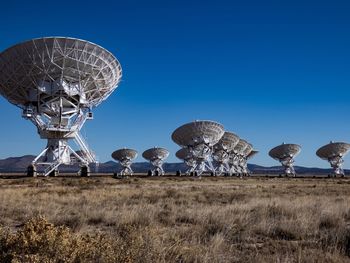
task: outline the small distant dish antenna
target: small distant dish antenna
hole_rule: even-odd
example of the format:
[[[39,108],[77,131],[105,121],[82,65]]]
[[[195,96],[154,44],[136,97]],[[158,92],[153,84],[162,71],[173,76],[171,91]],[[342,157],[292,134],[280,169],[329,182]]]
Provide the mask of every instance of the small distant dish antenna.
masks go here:
[[[143,155],[143,158],[149,161],[150,161],[154,168],[153,169],[149,171],[149,175],[154,176],[161,176],[165,174],[164,170],[163,170],[162,166],[165,160],[169,155],[169,151],[163,148],[155,147],[154,147],[143,152],[142,157]]]
[[[323,146],[317,150],[316,155],[322,159],[328,161],[333,169],[333,171],[332,175],[335,176],[339,175],[341,176],[345,176],[344,170],[343,170],[342,166],[344,161],[343,158],[349,152],[350,148],[350,144],[343,142],[334,142],[332,141],[328,144]]]
[[[138,154],[136,150],[131,149],[127,149],[123,148],[124,149],[120,149],[113,152],[111,156],[114,159],[120,163],[122,167],[122,171],[121,169],[120,174],[122,176],[133,175],[133,171],[131,167],[133,160],[136,159],[137,155]]]
[[[285,173],[287,176],[291,176],[290,175],[295,177],[296,175],[294,167],[294,157],[298,155],[299,154],[301,150],[301,146],[296,144],[286,144],[284,143],[278,146],[277,146],[269,151],[269,155],[274,159],[280,162],[284,168],[285,169]]]
[[[79,160],[86,168],[91,163],[97,163],[96,157],[82,137],[80,131],[86,120],[93,119],[92,109],[104,101],[117,88],[122,76],[122,71],[120,63],[110,52],[99,46],[90,42],[74,38],[60,37],[47,37],[30,40],[13,46],[0,53],[0,94],[13,104],[21,108],[23,112],[22,116],[35,124],[42,139],[47,139],[47,147],[33,160],[31,170],[35,170],[37,165],[42,165],[46,167],[42,175],[57,174],[58,168],[61,164],[69,165],[73,164],[73,159]],[[81,155],[76,154],[69,144],[69,140],[74,140],[81,151]],[[76,158],[71,159],[72,153]]]
[[[204,172],[210,172],[215,175],[215,168],[213,165],[213,159],[212,154],[214,145],[219,142],[224,133],[224,128],[221,124],[211,121],[196,121],[194,122],[188,123],[181,126],[174,131],[172,135],[172,140],[181,147],[188,148],[194,157],[197,163],[195,170],[196,174],[199,176]]]

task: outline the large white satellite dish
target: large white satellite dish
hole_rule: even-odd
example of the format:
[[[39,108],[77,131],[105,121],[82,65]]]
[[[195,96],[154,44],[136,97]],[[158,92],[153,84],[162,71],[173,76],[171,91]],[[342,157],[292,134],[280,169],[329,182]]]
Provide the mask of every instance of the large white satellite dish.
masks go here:
[[[103,101],[117,88],[123,73],[119,62],[112,54],[103,48],[90,42],[78,39],[63,37],[48,37],[30,40],[11,47],[0,53],[0,94],[6,98],[9,102],[23,109],[23,117],[30,120],[36,125],[40,137],[47,140],[47,147],[33,160],[33,166],[40,165],[46,166],[44,176],[54,172],[61,164],[72,165],[71,154],[87,167],[91,163],[96,163],[96,157],[83,139],[79,132],[86,120],[92,119],[91,109],[97,106]],[[83,155],[74,154],[75,152],[67,142],[71,139],[75,140]]]

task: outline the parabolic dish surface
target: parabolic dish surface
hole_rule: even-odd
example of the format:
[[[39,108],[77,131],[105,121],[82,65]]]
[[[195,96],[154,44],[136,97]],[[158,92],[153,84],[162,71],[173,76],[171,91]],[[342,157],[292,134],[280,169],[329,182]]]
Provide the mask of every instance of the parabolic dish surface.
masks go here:
[[[247,141],[246,141],[242,139],[240,139],[236,146],[234,148],[234,152],[237,154],[243,154],[245,149],[248,145]]]
[[[247,143],[247,145],[243,151],[243,156],[247,157],[253,149],[253,145],[249,143]]]
[[[163,148],[152,148],[143,152],[142,156],[147,160],[152,160],[156,158],[163,159],[167,158],[169,155],[169,151]]]
[[[120,161],[126,158],[132,159],[131,160],[136,158],[137,156],[137,151],[132,149],[121,149],[114,151],[111,156],[113,157],[112,158],[118,161]]]
[[[180,148],[182,149],[178,150],[175,154],[177,158],[181,160],[185,160],[193,157],[193,156],[189,149],[187,148]]]
[[[189,123],[183,125],[178,128],[173,132],[172,137],[173,141],[179,145],[184,147],[197,145],[199,143],[203,143],[203,139],[208,145],[212,146],[220,140],[224,133],[224,128],[221,124],[211,121],[197,121]]]
[[[273,158],[279,160],[288,157],[293,157],[299,154],[302,147],[296,144],[282,144],[280,145],[275,147],[269,151],[269,155]]]
[[[62,37],[48,37],[30,40],[13,46],[0,53],[0,93],[8,100],[19,107],[23,107],[28,104],[33,96],[32,94],[38,91],[43,82],[54,83],[58,81],[62,81],[81,96],[84,96],[85,106],[88,107],[96,106],[110,95],[117,86],[121,78],[122,74],[121,66],[117,59],[107,50],[97,45],[90,42],[78,39]]]
[[[238,136],[235,134],[231,132],[227,132],[227,130],[223,135],[219,141],[214,147],[216,149],[223,149],[228,151],[232,151],[239,141],[240,140]]]
[[[330,158],[338,156],[344,156],[349,152],[350,148],[350,144],[342,142],[333,142],[335,143],[330,143],[318,149],[316,153],[318,157],[319,156],[322,159],[328,160]]]

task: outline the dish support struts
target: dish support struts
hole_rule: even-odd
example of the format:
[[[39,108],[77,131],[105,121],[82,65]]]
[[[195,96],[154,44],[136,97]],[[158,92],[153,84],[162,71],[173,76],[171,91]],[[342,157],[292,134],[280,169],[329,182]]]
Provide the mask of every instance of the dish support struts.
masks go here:
[[[333,169],[333,174],[332,174],[334,177],[339,175],[341,176],[345,176],[345,173],[342,167],[342,166],[344,162],[343,158],[340,156],[335,156],[327,159]]]
[[[47,139],[47,146],[32,162],[33,170],[36,170],[37,166],[40,165],[45,167],[43,174],[45,176],[57,171],[57,168],[61,165],[71,165],[78,162],[86,169],[90,163],[97,163],[96,157],[87,144],[79,132],[87,119],[92,119],[92,113],[89,108],[80,106],[84,103],[84,98],[79,96],[72,96],[72,92],[78,88],[62,80],[51,83],[43,83],[37,88],[36,101],[33,99],[31,103],[23,109],[23,117],[29,120],[36,125],[39,134],[42,139]],[[76,153],[69,144],[69,140],[73,140],[80,149],[80,154]],[[71,158],[72,155],[76,158]]]
[[[247,158],[244,156],[240,154],[231,153],[229,159],[229,174],[230,176],[235,175],[241,177],[250,175],[250,172],[247,166]]]
[[[127,157],[122,159],[121,158],[120,163],[122,167],[122,170],[120,171],[120,175],[124,176],[129,175],[133,175],[133,171],[131,167],[132,163],[132,159]]]
[[[194,146],[189,147],[191,153],[196,161],[196,165],[193,169],[197,176],[201,176],[204,172],[209,172],[213,174],[215,174],[215,166],[214,168],[213,164],[212,151],[213,153],[212,147],[203,141],[203,142],[198,144]]]
[[[295,163],[293,156],[286,156],[286,157],[279,159],[279,161],[283,167],[286,176],[291,176],[296,177],[296,173],[294,167],[294,161]]]
[[[159,157],[154,157],[154,158],[150,160],[151,165],[152,163],[153,169],[150,170],[151,176],[163,176],[165,173],[163,167],[164,159]]]

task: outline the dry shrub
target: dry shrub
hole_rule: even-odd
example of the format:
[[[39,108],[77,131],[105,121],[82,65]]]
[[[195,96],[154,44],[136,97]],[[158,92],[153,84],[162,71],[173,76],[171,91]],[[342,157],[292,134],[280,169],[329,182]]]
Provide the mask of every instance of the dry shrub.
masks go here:
[[[136,235],[131,226],[124,228],[124,234],[116,238],[112,238],[102,234],[84,235],[74,234],[68,227],[62,226],[55,226],[47,221],[44,217],[39,216],[30,220],[20,229],[16,232],[12,233],[7,229],[0,229],[0,262],[98,262],[142,262],[142,260],[154,260],[153,250],[150,246],[151,242],[143,235]]]

